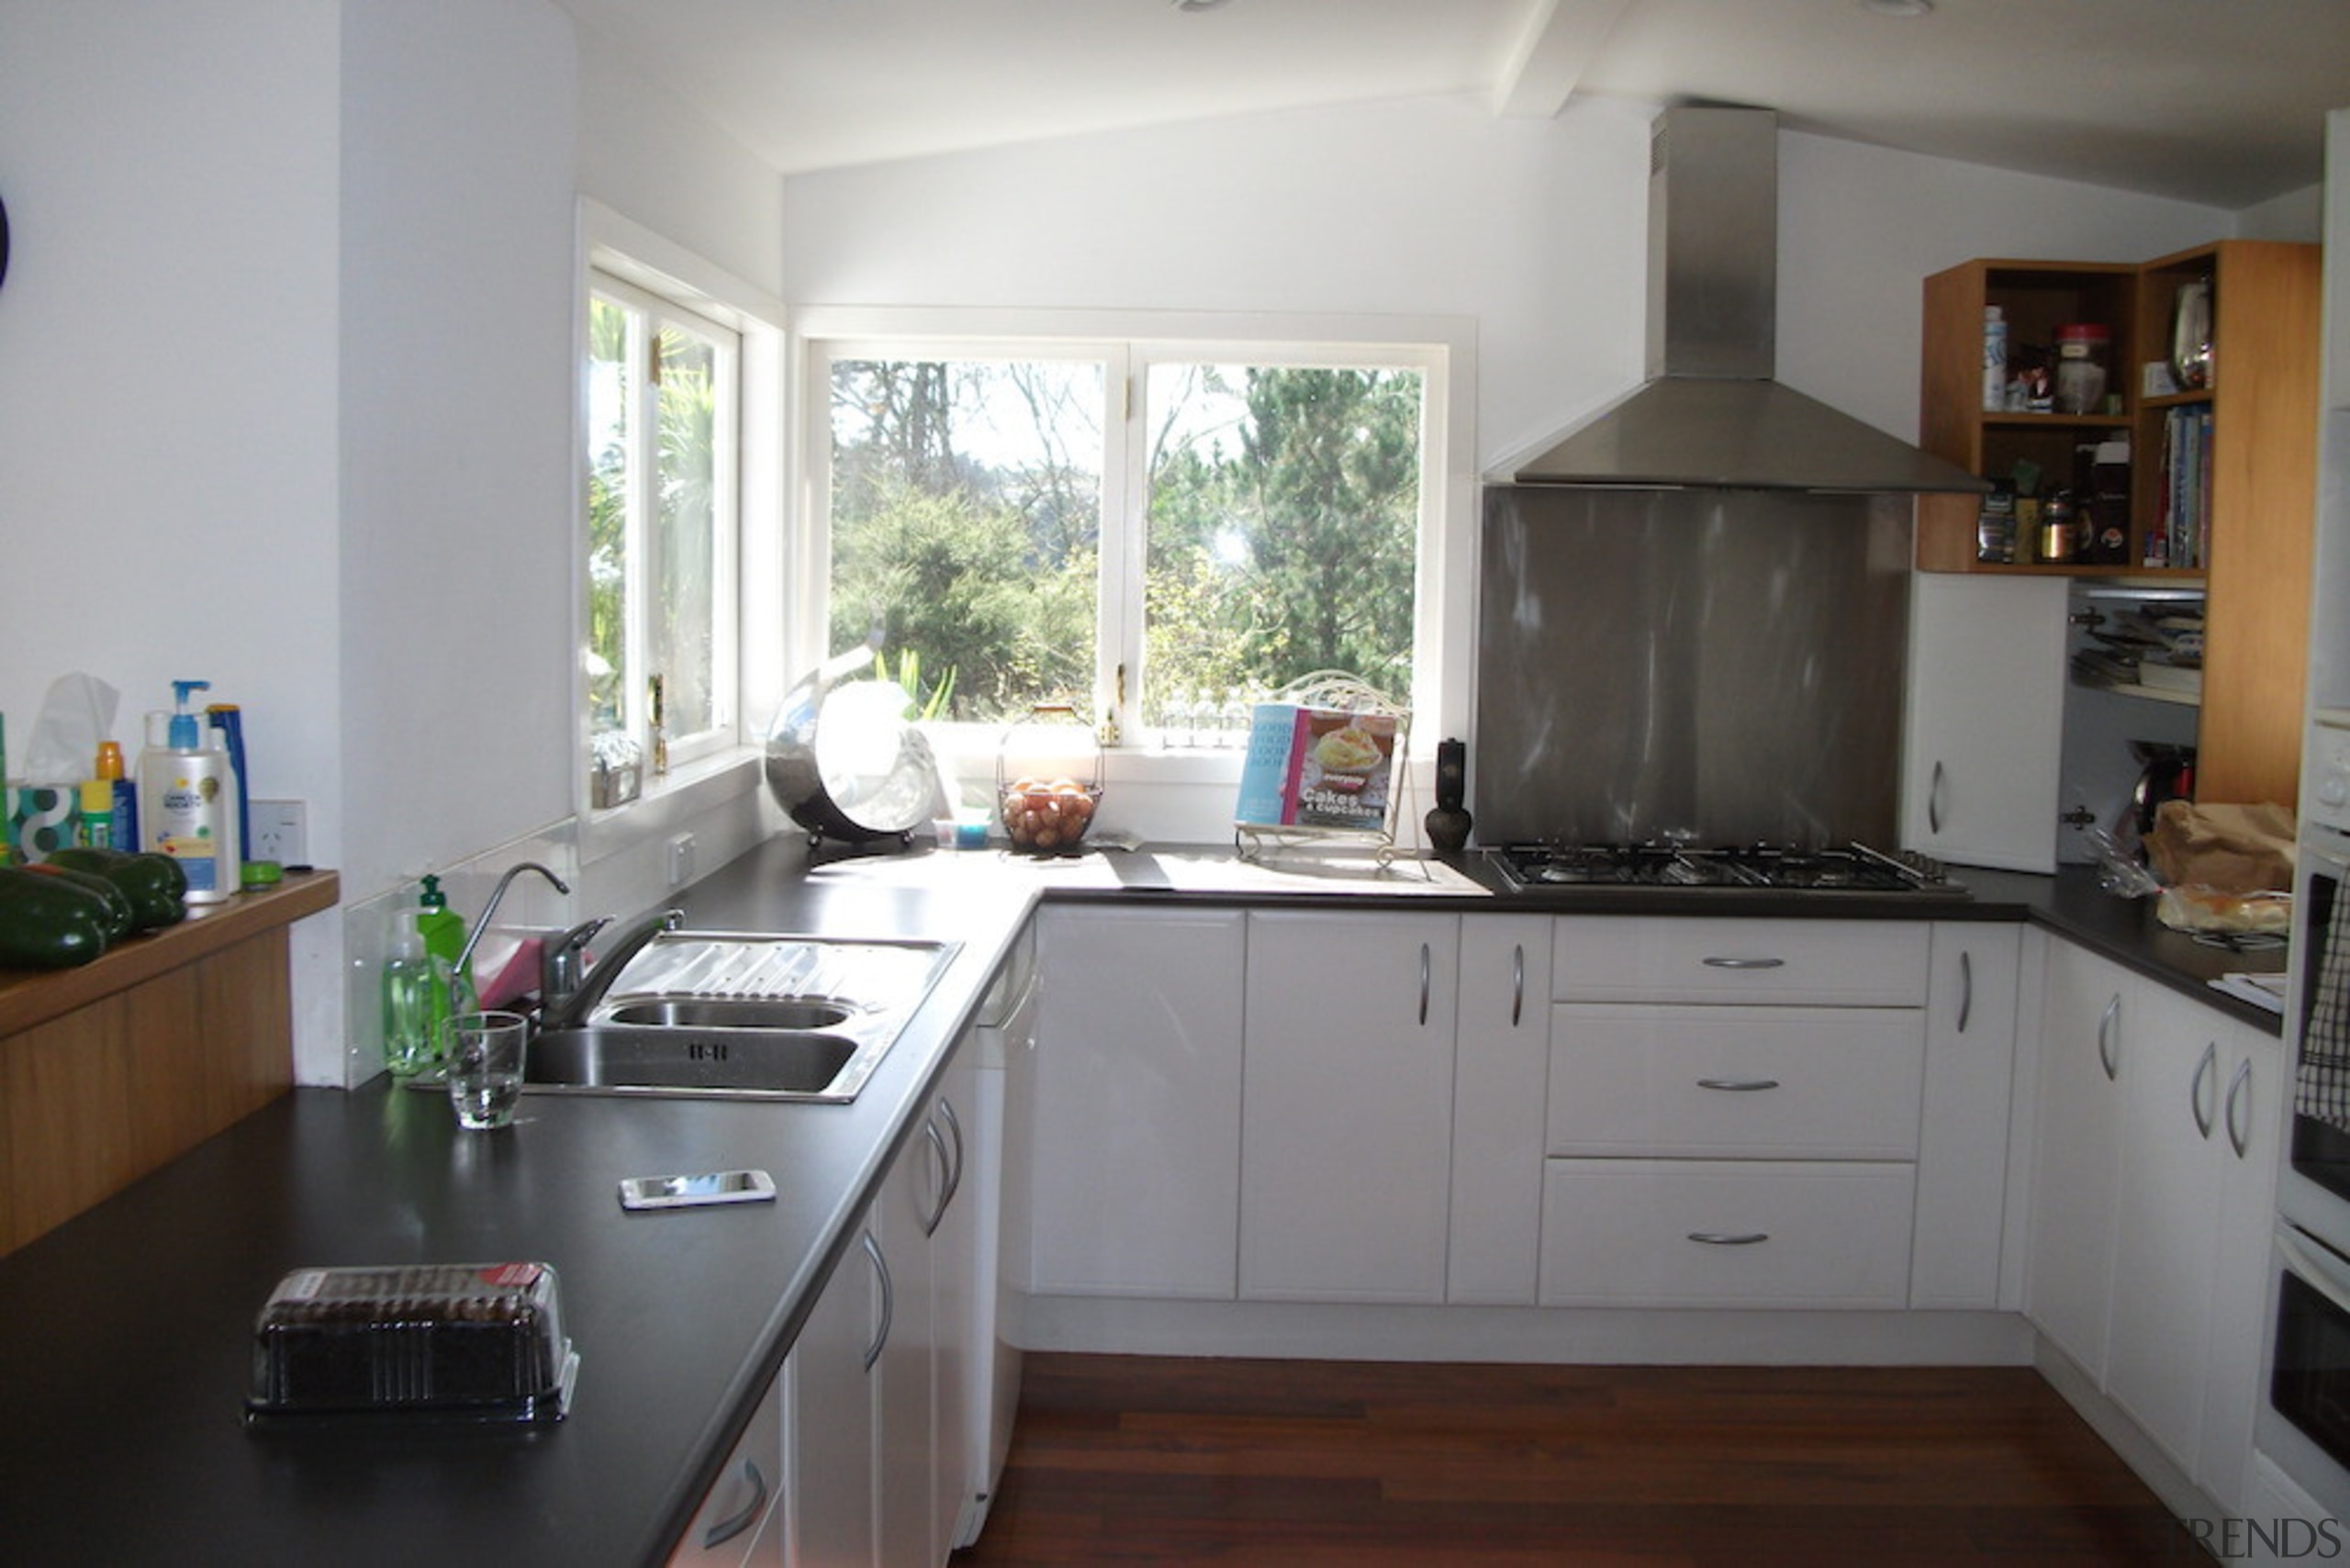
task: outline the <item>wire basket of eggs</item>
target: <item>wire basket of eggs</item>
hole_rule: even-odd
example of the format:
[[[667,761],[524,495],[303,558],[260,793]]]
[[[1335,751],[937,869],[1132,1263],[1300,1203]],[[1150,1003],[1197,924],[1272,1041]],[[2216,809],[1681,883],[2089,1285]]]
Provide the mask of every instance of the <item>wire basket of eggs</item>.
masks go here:
[[[1027,719],[1011,726],[1000,741],[995,766],[999,817],[1013,852],[1038,857],[1078,853],[1102,801],[1104,753],[1091,727],[1070,705],[1059,704],[1035,707]]]

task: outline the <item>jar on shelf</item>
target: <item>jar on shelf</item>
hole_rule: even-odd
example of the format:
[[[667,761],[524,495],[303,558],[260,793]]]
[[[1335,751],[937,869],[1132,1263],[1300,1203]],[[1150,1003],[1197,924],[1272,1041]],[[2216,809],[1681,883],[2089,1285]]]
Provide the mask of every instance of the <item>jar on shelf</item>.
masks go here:
[[[1014,853],[1046,856],[1077,854],[1096,813],[1102,795],[1105,753],[1094,730],[1069,704],[1037,705],[1026,719],[1010,726],[1000,740],[996,761],[996,790],[1000,820]]]
[[[2106,326],[2077,322],[2058,327],[2053,394],[2055,412],[2077,415],[2098,413],[2103,407],[2109,378],[2110,335]]]

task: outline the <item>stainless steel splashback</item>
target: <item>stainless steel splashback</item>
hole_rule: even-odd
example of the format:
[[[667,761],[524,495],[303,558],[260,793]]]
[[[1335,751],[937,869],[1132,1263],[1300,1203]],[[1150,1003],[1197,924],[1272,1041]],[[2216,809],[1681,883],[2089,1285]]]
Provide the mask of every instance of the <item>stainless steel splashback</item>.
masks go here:
[[[1896,842],[1912,521],[1908,498],[1778,491],[1563,489],[1495,486],[1484,491],[1475,728],[1468,773],[1478,842],[1490,845],[1534,838],[1614,844],[1682,835],[1713,846],[1765,841],[1810,848],[1849,841]]]

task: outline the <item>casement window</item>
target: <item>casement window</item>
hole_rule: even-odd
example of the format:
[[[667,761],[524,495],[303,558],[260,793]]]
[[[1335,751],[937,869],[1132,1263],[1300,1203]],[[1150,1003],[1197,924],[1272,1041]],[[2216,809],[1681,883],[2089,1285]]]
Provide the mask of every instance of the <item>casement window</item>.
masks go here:
[[[599,270],[590,275],[585,380],[587,532],[584,660],[589,762],[634,754],[649,784],[663,768],[735,745],[739,738],[737,648],[742,340],[735,329]]]
[[[1437,605],[1429,585],[1441,532],[1452,353],[1443,342],[836,337],[811,334],[805,357],[807,503],[828,654],[868,642],[931,717],[999,728],[1042,704],[1068,702],[1098,719],[1110,744],[1129,747],[1237,746],[1249,704],[1304,675],[1341,668],[1404,699],[1433,702]]]

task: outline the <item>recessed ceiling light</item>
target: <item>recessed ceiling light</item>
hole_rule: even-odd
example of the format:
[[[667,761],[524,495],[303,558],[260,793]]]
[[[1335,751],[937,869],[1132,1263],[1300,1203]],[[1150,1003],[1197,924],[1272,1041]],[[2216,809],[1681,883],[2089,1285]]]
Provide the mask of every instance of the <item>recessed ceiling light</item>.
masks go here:
[[[1930,14],[1934,8],[1933,0],[1859,0],[1860,8],[1879,16],[1893,17],[1917,17]]]
[[[1217,8],[1225,4],[1227,0],[1169,0],[1175,9],[1186,12],[1203,12]]]

